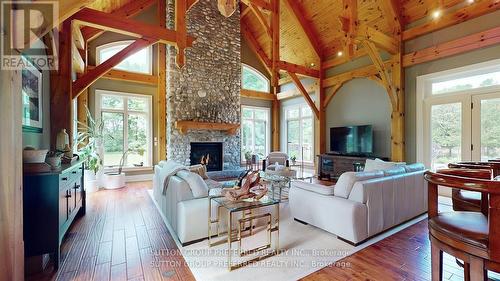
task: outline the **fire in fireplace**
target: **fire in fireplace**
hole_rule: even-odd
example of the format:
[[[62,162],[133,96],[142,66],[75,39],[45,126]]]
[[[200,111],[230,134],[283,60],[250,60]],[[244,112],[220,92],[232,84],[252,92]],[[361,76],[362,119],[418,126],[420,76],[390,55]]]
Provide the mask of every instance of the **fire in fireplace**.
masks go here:
[[[190,145],[191,149],[190,156],[190,162],[192,165],[197,164],[201,164],[206,165],[208,171],[221,171],[223,168],[223,144],[220,142],[191,142]]]

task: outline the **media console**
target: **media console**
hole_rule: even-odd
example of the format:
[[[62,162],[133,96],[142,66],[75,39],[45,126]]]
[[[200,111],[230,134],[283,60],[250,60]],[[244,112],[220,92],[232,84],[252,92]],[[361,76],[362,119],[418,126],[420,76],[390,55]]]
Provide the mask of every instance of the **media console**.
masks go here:
[[[318,159],[318,179],[327,179],[329,180],[338,179],[342,173],[350,171],[359,171],[360,167],[364,167],[366,159],[373,159],[377,158],[373,156],[361,156],[347,155],[325,154],[317,155]],[[385,160],[389,160],[384,157],[376,157]]]

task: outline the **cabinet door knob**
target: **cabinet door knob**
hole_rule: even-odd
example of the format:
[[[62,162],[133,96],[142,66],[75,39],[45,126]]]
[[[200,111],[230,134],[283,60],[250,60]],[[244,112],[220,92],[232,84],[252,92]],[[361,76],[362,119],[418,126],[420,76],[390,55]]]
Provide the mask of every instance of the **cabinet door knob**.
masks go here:
[[[72,174],[76,174],[78,172],[76,171],[72,171]]]
[[[63,177],[62,179],[63,181],[67,181],[69,179],[67,177]]]
[[[80,185],[76,185],[75,184],[74,189],[79,189],[80,187]]]
[[[66,196],[64,197],[69,198],[73,197],[71,196],[71,192],[69,191],[70,192],[66,191]]]

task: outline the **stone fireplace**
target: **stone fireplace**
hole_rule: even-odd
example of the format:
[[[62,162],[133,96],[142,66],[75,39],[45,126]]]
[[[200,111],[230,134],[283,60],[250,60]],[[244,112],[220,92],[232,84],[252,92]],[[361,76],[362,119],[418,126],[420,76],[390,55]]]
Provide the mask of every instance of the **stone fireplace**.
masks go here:
[[[223,143],[219,142],[191,142],[190,147],[190,160],[191,164],[195,164],[200,163],[204,164],[206,162],[207,171],[221,171],[223,168],[224,159],[223,148]]]
[[[238,9],[229,19],[219,13],[217,6],[217,1],[207,0],[201,0],[189,10],[186,18],[188,34],[196,38],[193,46],[185,51],[185,66],[181,69],[175,64],[176,50],[173,46],[167,46],[167,71],[166,75],[167,93],[167,157],[186,165],[197,164],[199,160],[194,163],[191,158],[191,143],[210,142],[223,144],[222,169],[227,170],[240,168],[240,129],[233,134],[220,130],[204,130],[192,128],[184,131],[176,129],[176,121],[191,121],[204,123],[240,124],[240,85],[241,81],[240,38],[240,14]],[[167,0],[167,24],[169,28],[174,28],[175,9],[174,0]]]

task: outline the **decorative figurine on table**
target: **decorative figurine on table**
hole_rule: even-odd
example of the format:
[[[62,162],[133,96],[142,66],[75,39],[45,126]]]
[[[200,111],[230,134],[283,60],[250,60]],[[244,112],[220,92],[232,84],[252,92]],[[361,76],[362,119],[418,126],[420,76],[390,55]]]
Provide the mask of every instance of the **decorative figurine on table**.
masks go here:
[[[251,198],[257,200],[261,199],[267,193],[268,189],[260,183],[260,176],[259,171],[255,171],[248,174],[243,180],[241,186],[235,186],[232,188],[223,189],[221,194],[231,201],[236,201]]]

